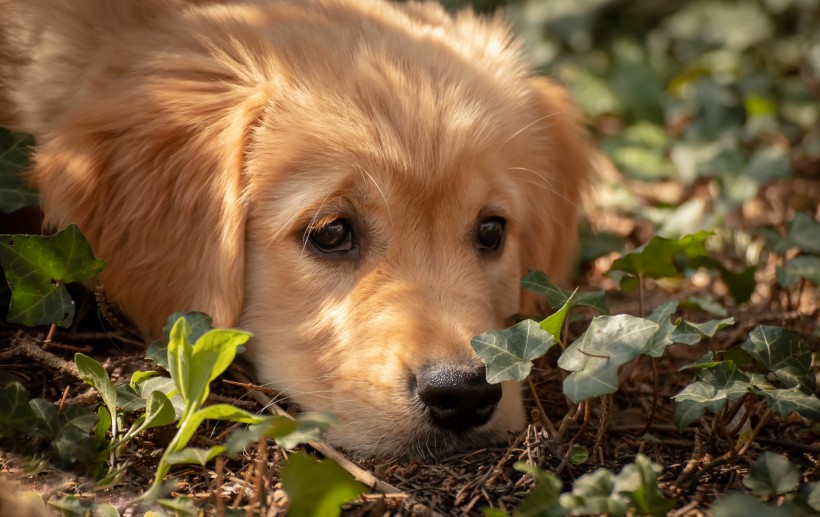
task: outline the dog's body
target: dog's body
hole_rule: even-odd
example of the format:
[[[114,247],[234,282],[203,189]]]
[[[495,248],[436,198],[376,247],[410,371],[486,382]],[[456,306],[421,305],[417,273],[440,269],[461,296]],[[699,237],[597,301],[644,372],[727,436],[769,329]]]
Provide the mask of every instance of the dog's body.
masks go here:
[[[248,351],[260,376],[307,408],[332,410],[341,421],[328,438],[361,454],[432,454],[504,437],[525,423],[518,385],[504,385],[503,394],[476,376],[482,370],[468,343],[473,335],[502,326],[511,314],[535,309],[517,283],[528,267],[561,276],[575,247],[576,205],[588,175],[588,150],[563,90],[542,78],[534,78],[501,20],[485,20],[466,12],[451,19],[438,5],[349,0],[278,1],[90,0],[0,0],[0,125],[35,134],[38,144],[30,178],[39,191],[47,222],[56,227],[76,222],[108,266],[100,278],[107,292],[148,335],[154,335],[173,311],[198,310],[209,313],[218,326],[238,326],[255,333]]]

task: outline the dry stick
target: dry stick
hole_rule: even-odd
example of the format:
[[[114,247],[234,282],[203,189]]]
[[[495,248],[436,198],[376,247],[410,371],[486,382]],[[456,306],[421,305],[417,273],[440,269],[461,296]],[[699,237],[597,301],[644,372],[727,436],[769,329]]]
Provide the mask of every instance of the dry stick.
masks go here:
[[[531,378],[532,377],[527,376],[527,381],[533,397],[542,419],[549,432],[552,439],[555,439],[557,432],[546,413],[542,405],[539,397],[537,393],[536,388]]]
[[[216,459],[216,477],[214,483],[214,487],[213,494],[215,499],[216,511],[218,517],[224,517],[225,513],[225,503],[220,490],[221,490],[224,480],[223,481],[224,463],[224,457],[220,455]]]
[[[584,431],[588,424],[590,419],[591,407],[591,402],[587,400],[583,402],[584,406],[584,418],[578,431],[568,443],[566,452],[560,465],[555,470],[555,475],[560,475],[566,467],[569,462],[574,444]]]
[[[44,343],[50,343],[55,333],[57,328],[56,324],[52,323],[47,334],[46,338],[44,339]]]
[[[757,425],[753,430],[748,440],[739,451],[732,450],[713,460],[693,474],[679,478],[678,484],[690,484],[715,467],[725,464],[731,461],[736,461],[743,457],[750,447],[756,440],[757,436],[772,414],[771,410],[767,410]]]
[[[70,390],[70,386],[66,386],[62,395],[58,409],[58,413],[57,411],[58,416],[61,416]]]
[[[38,342],[27,336],[23,335],[14,339],[13,340],[9,349],[0,354],[0,363],[14,357],[23,356],[29,358],[50,368],[58,370],[60,373],[68,375],[78,380],[83,380],[76,366],[73,362],[66,361],[44,350],[40,347]]]
[[[571,423],[577,420],[582,403],[580,403],[571,407],[567,413],[563,418],[558,430],[558,432],[555,438],[554,437],[555,441],[560,441],[562,437],[569,425]]]
[[[653,396],[649,414],[646,424],[640,435],[644,435],[648,433],[653,423],[658,401],[659,386],[657,365],[655,357],[650,357],[651,367],[652,365],[653,391]]]
[[[396,487],[377,478],[370,472],[351,461],[324,441],[312,441],[307,444],[325,457],[333,460],[356,479],[382,494],[406,494],[405,501],[410,505],[425,506],[409,494],[405,493]],[[293,417],[271,399],[261,392],[254,390],[250,395],[272,413],[278,415],[293,419]],[[234,376],[239,377],[242,382],[250,385],[250,381],[238,372],[233,372]],[[429,515],[443,517],[443,515],[429,508]]]
[[[267,497],[265,483],[267,476],[266,477],[267,463],[267,447],[266,438],[263,436],[259,438],[257,446],[257,454],[255,479],[257,487],[256,491],[260,514],[265,516],[267,507]]]

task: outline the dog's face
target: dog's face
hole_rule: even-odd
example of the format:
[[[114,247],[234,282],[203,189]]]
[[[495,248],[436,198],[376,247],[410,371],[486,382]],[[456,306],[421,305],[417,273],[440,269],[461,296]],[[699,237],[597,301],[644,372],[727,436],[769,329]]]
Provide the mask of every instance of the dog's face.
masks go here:
[[[469,342],[474,335],[503,326],[511,314],[535,310],[517,282],[529,267],[560,277],[574,248],[576,208],[588,170],[586,145],[563,90],[543,79],[531,79],[503,24],[464,15],[453,21],[437,6],[414,4],[397,8],[374,4],[317,1],[308,7],[285,4],[275,16],[266,5],[205,9],[192,19],[171,20],[148,61],[127,45],[109,70],[120,71],[131,58],[137,73],[116,76],[100,65],[87,102],[63,119],[63,129],[41,149],[35,173],[51,221],[77,222],[110,266],[103,279],[109,292],[151,334],[172,310],[202,310],[213,315],[216,325],[239,326],[254,333],[248,352],[261,381],[273,385],[308,410],[331,410],[339,420],[328,439],[364,455],[431,455],[498,440],[523,426],[525,420],[519,385],[490,386]],[[134,198],[149,182],[163,201],[151,207]],[[96,196],[117,200],[88,211]]]
[[[398,454],[427,455],[504,438],[525,423],[519,385],[489,386],[469,341],[477,334],[502,327],[511,315],[523,309],[518,279],[528,266],[543,266],[554,254],[563,255],[573,244],[556,239],[574,222],[574,208],[561,199],[560,183],[575,185],[576,179],[559,177],[550,164],[564,154],[550,117],[562,114],[542,113],[537,83],[496,81],[471,63],[451,73],[431,72],[429,62],[407,64],[401,72],[382,54],[354,59],[349,77],[330,81],[323,75],[286,97],[300,100],[281,107],[256,129],[248,162],[250,211],[246,229],[244,312],[239,325],[254,332],[256,338],[250,347],[259,375],[305,407],[332,411],[341,422],[329,432],[331,440],[364,454]],[[533,250],[543,254],[539,263],[532,263]]]

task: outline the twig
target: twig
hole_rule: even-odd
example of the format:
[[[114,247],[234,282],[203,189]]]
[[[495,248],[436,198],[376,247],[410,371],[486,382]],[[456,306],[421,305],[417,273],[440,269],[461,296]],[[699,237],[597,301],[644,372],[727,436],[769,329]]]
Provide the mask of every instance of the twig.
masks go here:
[[[532,377],[527,376],[527,381],[532,394],[533,398],[540,413],[545,426],[553,439],[557,436],[557,432],[550,420],[540,401],[536,388],[531,378]]]
[[[46,338],[44,339],[44,343],[50,343],[55,333],[57,328],[56,324],[52,323],[47,334]]]
[[[82,377],[77,369],[76,365],[72,362],[64,360],[42,349],[37,342],[28,336],[21,335],[13,340],[9,349],[0,354],[0,363],[4,362],[11,358],[18,357],[26,357],[66,375],[82,380]]]
[[[655,357],[650,357],[651,367],[652,367],[653,389],[653,395],[650,410],[645,427],[642,431],[641,435],[648,433],[653,423],[657,406],[658,400],[659,385],[658,384],[658,373],[656,361]]]
[[[772,413],[768,409],[752,432],[747,441],[740,450],[735,452],[734,448],[730,451],[713,460],[693,474],[679,478],[679,483],[688,485],[695,481],[715,467],[737,460],[743,457],[748,450],[752,443],[756,441],[757,436],[767,422]]]

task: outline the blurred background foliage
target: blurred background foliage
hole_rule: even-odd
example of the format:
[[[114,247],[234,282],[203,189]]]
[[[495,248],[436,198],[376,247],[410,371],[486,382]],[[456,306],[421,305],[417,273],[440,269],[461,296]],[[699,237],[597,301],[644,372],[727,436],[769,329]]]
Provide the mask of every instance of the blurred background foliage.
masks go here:
[[[525,41],[538,70],[567,85],[584,112],[595,139],[617,169],[629,180],[655,185],[668,181],[683,187],[679,195],[663,196],[648,205],[634,201],[635,183],[611,182],[609,194],[598,202],[616,204],[651,220],[659,233],[672,237],[716,226],[752,198],[759,196],[763,186],[780,179],[798,177],[816,185],[820,174],[820,0],[679,0],[661,1],[639,0],[444,0],[444,4],[453,11],[469,4],[483,13],[501,9]],[[816,198],[798,193],[789,202],[792,211],[808,211],[817,218]]]

